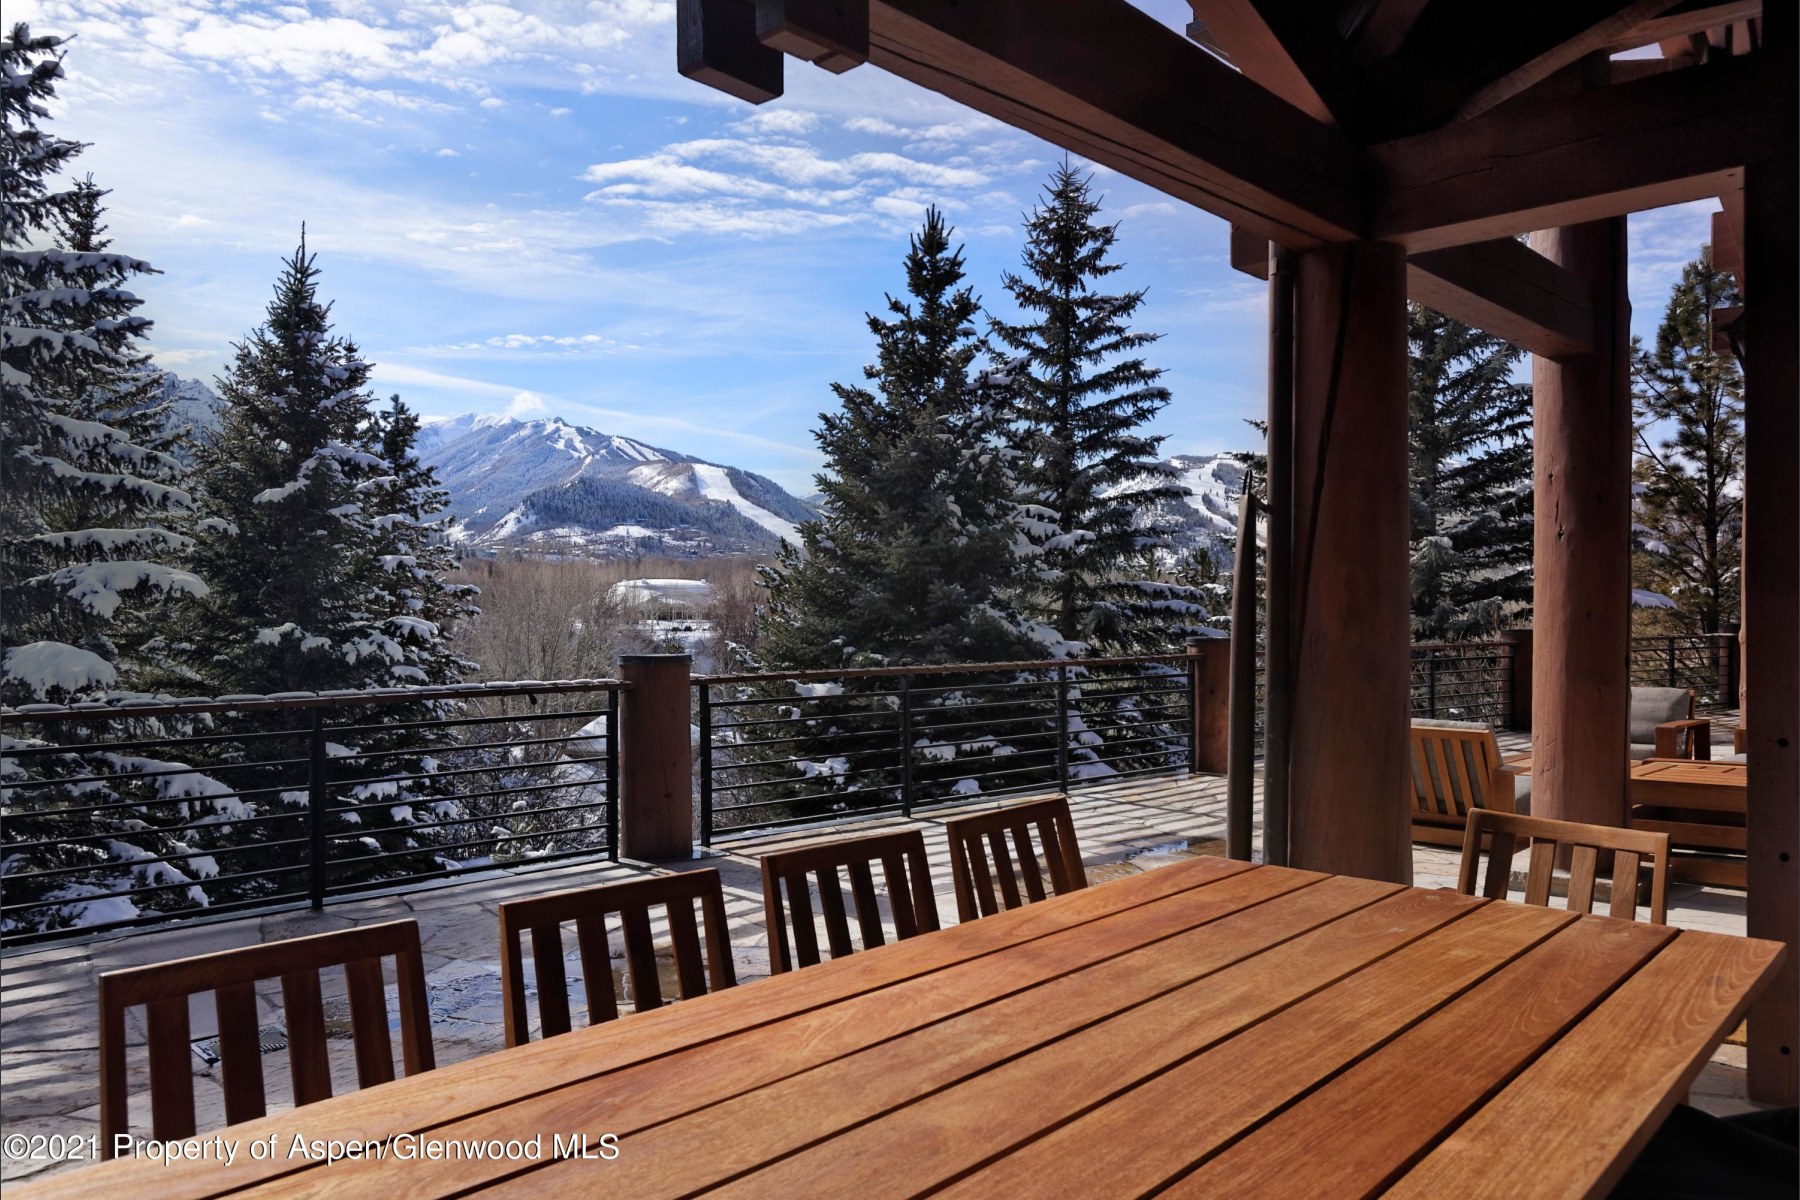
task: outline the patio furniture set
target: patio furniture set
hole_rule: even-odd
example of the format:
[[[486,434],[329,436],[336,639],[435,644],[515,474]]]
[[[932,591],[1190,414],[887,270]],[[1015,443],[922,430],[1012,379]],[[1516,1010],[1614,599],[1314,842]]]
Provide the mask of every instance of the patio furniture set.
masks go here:
[[[813,843],[762,857],[773,979],[735,986],[718,872],[701,870],[506,902],[499,909],[507,1050],[435,1069],[416,924],[396,922],[109,973],[101,977],[103,1139],[126,1132],[124,1008],[147,1006],[152,1133],[158,1142],[195,1136],[188,997],[214,993],[230,1138],[272,1151],[227,1162],[124,1159],[29,1186],[38,1198],[128,1191],[161,1196],[499,1193],[679,1195],[716,1188],[727,1194],[1137,1195],[1166,1186],[1175,1194],[1367,1194],[1490,1194],[1550,1150],[1577,1164],[1557,1190],[1599,1195],[1628,1168],[1780,959],[1780,945],[1665,926],[1668,833],[1591,827],[1477,806],[1466,823],[1459,888],[1440,891],[1208,857],[1089,888],[1065,797],[1056,795],[948,822],[959,924],[941,931],[920,830]],[[266,1115],[254,988],[280,979],[297,1113]],[[319,971],[340,964],[346,972],[359,1088],[332,1099]],[[1636,880],[1643,865],[1651,877],[1649,924],[1636,923],[1636,888],[1614,888],[1609,919],[1592,915],[1598,876]],[[589,1027],[574,1030],[562,938],[574,924]],[[395,958],[403,1079],[395,1080],[381,960]],[[681,1003],[664,1006],[652,926],[661,908]],[[621,1021],[608,918],[621,933],[634,1015]],[[1505,903],[1517,844],[1530,846],[1524,906]],[[1547,908],[1558,850],[1572,864],[1567,908]],[[542,1037],[531,1043],[524,945],[530,939]]]

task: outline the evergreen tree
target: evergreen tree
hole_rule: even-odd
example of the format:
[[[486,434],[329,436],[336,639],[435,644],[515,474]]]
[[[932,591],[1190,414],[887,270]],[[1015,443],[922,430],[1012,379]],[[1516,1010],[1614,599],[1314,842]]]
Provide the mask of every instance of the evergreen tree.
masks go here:
[[[81,144],[55,136],[42,127],[62,69],[58,37],[35,37],[20,23],[0,43],[0,147],[7,187],[0,205],[0,278],[4,281],[3,411],[0,415],[0,471],[5,477],[0,538],[0,603],[5,611],[4,662],[0,693],[6,702],[97,700],[131,688],[146,627],[140,613],[170,594],[201,595],[206,585],[168,561],[186,542],[172,527],[189,504],[180,463],[166,452],[158,414],[147,402],[158,381],[139,345],[151,323],[133,311],[142,303],[125,285],[151,266],[106,248],[99,189],[90,182],[55,190],[52,178],[82,150]],[[31,250],[34,237],[59,240],[63,245]]]
[[[349,339],[333,334],[329,306],[317,298],[318,270],[303,241],[283,267],[265,322],[235,347],[235,358],[219,382],[219,423],[194,454],[199,512],[193,560],[215,585],[188,613],[183,643],[193,670],[217,693],[278,693],[455,683],[470,665],[448,648],[449,624],[467,608],[466,592],[442,580],[455,561],[437,523],[445,495],[412,451],[419,423],[402,405],[378,413],[367,386],[371,368]],[[431,723],[449,710],[438,702],[372,704],[350,718],[357,731],[332,734],[335,773],[363,781],[329,791],[333,887],[431,869],[437,818],[450,816],[448,793],[430,777],[446,734]],[[291,770],[257,780],[276,816],[286,804],[299,821],[307,796]],[[297,837],[299,827],[275,821],[244,828],[243,835],[277,844]],[[249,714],[246,733],[280,722]]]
[[[1530,604],[1532,585],[1531,390],[1511,378],[1522,350],[1413,303],[1408,313],[1412,596],[1414,637],[1419,640],[1459,640],[1484,637],[1506,626]]]
[[[1713,271],[1709,247],[1687,266],[1673,291],[1653,349],[1635,346],[1633,378],[1637,426],[1637,520],[1640,527],[1635,565],[1638,585],[1674,599],[1676,617],[1690,632],[1715,633],[1736,616],[1743,512],[1740,478],[1744,455],[1742,379],[1734,356],[1713,350],[1712,310],[1739,302],[1731,275]]]
[[[972,324],[980,305],[963,281],[963,260],[940,213],[933,209],[914,238],[905,263],[909,301],[888,297],[888,317],[869,315],[868,324],[877,341],[877,360],[864,371],[872,387],[833,384],[842,411],[823,414],[816,438],[829,463],[817,482],[823,497],[819,519],[800,525],[805,555],[790,545],[769,577],[770,599],[765,655],[773,664],[796,667],[995,661],[1026,656],[1033,649],[997,597],[1014,576],[1011,484],[1001,438],[1003,414],[993,387],[974,372],[981,346]]]
[[[1102,294],[1094,285],[1123,266],[1107,259],[1117,239],[1117,226],[1097,223],[1099,201],[1090,195],[1090,181],[1066,162],[1053,173],[1043,201],[1028,219],[1023,274],[1007,273],[1003,283],[1030,323],[989,322],[995,338],[1015,356],[1004,372],[1015,407],[1022,527],[1032,551],[1020,603],[1025,616],[1049,630],[1071,651],[1168,651],[1207,618],[1199,592],[1130,570],[1134,557],[1146,549],[1167,550],[1169,529],[1140,515],[1185,494],[1172,470],[1157,460],[1162,439],[1138,431],[1170,401],[1168,391],[1157,384],[1161,374],[1135,355],[1159,336],[1127,328],[1146,293]]]

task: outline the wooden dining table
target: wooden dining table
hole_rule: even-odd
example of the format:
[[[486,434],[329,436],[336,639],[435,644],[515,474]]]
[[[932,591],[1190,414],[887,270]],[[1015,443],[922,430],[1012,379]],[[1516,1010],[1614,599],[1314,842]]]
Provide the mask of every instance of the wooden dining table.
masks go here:
[[[234,1163],[121,1160],[62,1173],[19,1191],[22,1197],[341,1197],[426,1200],[450,1195],[836,1197],[962,1196],[1583,1196],[1604,1195],[1677,1102],[1779,962],[1781,945],[1312,872],[1201,857],[1008,912],[217,1131],[241,1148]],[[324,1161],[333,1147],[363,1146],[362,1157]],[[273,1147],[266,1159],[243,1152],[252,1142]]]

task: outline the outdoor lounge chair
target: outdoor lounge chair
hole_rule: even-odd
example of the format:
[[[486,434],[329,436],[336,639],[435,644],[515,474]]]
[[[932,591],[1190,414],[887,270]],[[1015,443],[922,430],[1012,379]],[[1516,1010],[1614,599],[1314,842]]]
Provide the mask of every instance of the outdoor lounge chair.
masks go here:
[[[1492,727],[1476,722],[1413,719],[1409,738],[1410,800],[1414,841],[1461,847],[1468,813],[1476,809],[1529,813],[1531,778],[1503,764]]]
[[[1710,758],[1710,720],[1694,716],[1695,697],[1692,689],[1661,687],[1631,687],[1630,692],[1629,725],[1629,756],[1632,761],[1641,761],[1652,757],[1702,759]]]
[[[1570,847],[1567,909],[1572,912],[1591,913],[1596,881],[1601,872],[1600,850],[1613,850],[1610,874],[1613,883],[1610,916],[1627,920],[1635,920],[1638,873],[1643,858],[1651,859],[1650,922],[1666,925],[1666,895],[1671,843],[1667,833],[1611,827],[1477,810],[1468,820],[1458,881],[1458,892],[1505,900],[1511,883],[1512,865],[1521,838],[1532,848],[1523,898],[1526,904],[1548,905],[1558,849]],[[1489,860],[1478,894],[1476,884],[1482,838],[1491,837]]]
[[[821,962],[807,874],[817,879],[820,912],[824,919],[829,955],[835,959],[854,952],[844,894],[837,868],[845,868],[850,882],[850,908],[855,912],[864,950],[884,944],[885,939],[872,865],[881,863],[896,938],[901,939],[939,930],[940,924],[921,831],[907,831],[835,840],[766,854],[761,859],[766,921],[771,948],[770,969],[775,974]]]
[[[1057,796],[1013,805],[994,811],[950,820],[946,823],[959,921],[970,920],[1046,898],[1043,875],[1030,838],[1035,827],[1053,893],[1059,895],[1088,886],[1066,796]],[[1008,850],[1009,837],[1016,855]]]
[[[403,1064],[408,1077],[435,1067],[417,922],[405,920],[246,947],[102,974],[98,980],[100,1015],[101,1158],[113,1158],[115,1136],[129,1131],[125,1011],[140,1004],[146,1007],[152,1135],[158,1142],[189,1137],[197,1133],[189,997],[214,992],[226,1124],[236,1124],[266,1115],[257,982],[280,978],[295,1107],[326,1099],[333,1095],[320,969],[344,967],[358,1081],[363,1088],[394,1080],[394,1067],[381,959],[395,957]]]
[[[617,914],[623,936],[632,1005],[639,1012],[663,1006],[649,910],[658,905],[665,906],[680,996],[684,999],[736,985],[719,872],[707,869],[560,892],[502,903],[499,908],[506,1046],[523,1045],[529,1038],[522,937],[529,930],[543,1038],[570,1032],[571,1016],[563,954],[562,923],[575,922],[590,1026],[620,1017],[606,924],[607,915]],[[700,907],[705,943],[704,961],[694,911],[696,901]]]

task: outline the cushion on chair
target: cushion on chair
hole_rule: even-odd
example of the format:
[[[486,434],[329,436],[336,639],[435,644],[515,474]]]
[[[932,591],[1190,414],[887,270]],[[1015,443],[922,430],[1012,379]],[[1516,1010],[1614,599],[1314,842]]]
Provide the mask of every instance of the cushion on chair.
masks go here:
[[[1530,815],[1531,791],[1531,776],[1517,775],[1514,779],[1514,812],[1520,815]]]
[[[1656,725],[1689,718],[1692,710],[1692,696],[1688,689],[1660,687],[1631,687],[1630,692],[1629,721],[1629,741],[1635,747],[1640,744],[1654,745]]]
[[[1634,762],[1646,760],[1654,755],[1655,747],[1654,742],[1639,742],[1633,741],[1628,748],[1629,759]]]

